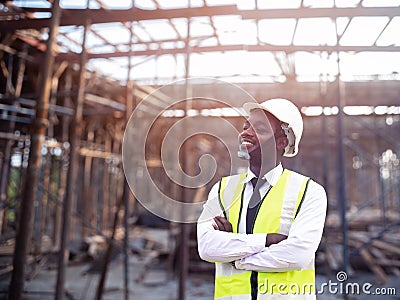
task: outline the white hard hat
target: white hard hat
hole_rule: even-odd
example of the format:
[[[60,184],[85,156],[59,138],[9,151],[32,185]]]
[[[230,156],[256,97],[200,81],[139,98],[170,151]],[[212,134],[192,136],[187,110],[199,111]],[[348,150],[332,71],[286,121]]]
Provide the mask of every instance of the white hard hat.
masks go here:
[[[273,115],[279,120],[287,125],[282,127],[284,130],[289,142],[285,150],[284,156],[288,157],[292,157],[296,155],[298,151],[298,146],[302,135],[303,129],[303,122],[301,114],[297,107],[290,101],[286,99],[270,99],[259,104],[254,102],[244,103],[243,108],[247,114],[250,114],[250,111],[254,109],[261,109],[267,111]]]

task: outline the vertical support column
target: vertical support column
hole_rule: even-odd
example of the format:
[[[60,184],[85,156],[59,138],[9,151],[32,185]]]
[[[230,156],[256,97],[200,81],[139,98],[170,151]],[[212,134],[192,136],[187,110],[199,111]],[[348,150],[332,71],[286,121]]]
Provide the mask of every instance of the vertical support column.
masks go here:
[[[59,255],[59,262],[56,287],[56,295],[55,299],[60,300],[64,299],[64,287],[66,267],[68,262],[68,258],[69,254],[67,250],[67,244],[69,235],[71,214],[72,208],[76,206],[77,192],[76,191],[79,167],[79,153],[81,133],[83,109],[86,79],[85,80],[87,55],[86,48],[86,37],[88,28],[90,25],[90,19],[85,15],[85,24],[83,33],[82,50],[80,57],[80,66],[78,92],[74,119],[71,124],[70,137],[70,161],[67,178],[67,183],[66,196],[63,205],[62,231],[61,236],[61,243]]]
[[[17,300],[21,299],[24,285],[24,277],[26,261],[32,230],[32,223],[34,207],[34,203],[37,193],[38,177],[41,159],[41,152],[46,130],[48,123],[48,113],[51,83],[51,77],[54,59],[53,48],[60,20],[61,12],[59,5],[59,0],[54,0],[52,10],[52,17],[50,27],[49,37],[47,43],[47,47],[43,69],[42,84],[40,94],[37,105],[36,116],[32,130],[32,141],[24,191],[21,199],[19,228],[17,233],[13,263],[13,271],[9,291],[9,299],[13,299]]]
[[[386,207],[386,193],[387,195],[386,186],[384,180],[382,176],[382,173],[380,169],[380,166],[378,166],[379,185],[380,189],[380,207],[379,207],[382,211],[382,224],[385,229],[387,224],[386,217],[385,209]]]
[[[111,260],[111,255],[113,250],[115,239],[116,231],[119,219],[119,214],[120,210],[124,204],[125,200],[124,199],[123,190],[121,194],[117,184],[120,183],[115,179],[116,183],[117,187],[114,192],[116,193],[116,200],[117,198],[116,209],[114,215],[112,231],[111,238],[110,236],[108,247],[104,257],[104,265],[102,269],[97,289],[95,299],[99,300],[102,299],[104,288],[106,281],[109,264]],[[120,145],[121,145],[120,141],[122,141],[122,136],[120,136],[121,132],[119,129],[124,129],[118,123],[114,127],[116,138],[115,136],[113,147],[113,153],[118,153],[121,149]]]
[[[84,176],[83,180],[84,184],[82,204],[83,210],[82,215],[83,213],[83,219],[88,223],[82,223],[82,237],[85,238],[91,232],[91,228],[87,228],[89,224],[94,229],[96,225],[95,214],[96,216],[95,207],[93,204],[94,198],[93,189],[91,185],[92,171],[93,158],[90,154],[84,157]],[[87,126],[87,142],[92,143],[94,140],[94,126],[91,122]]]
[[[123,192],[124,206],[124,218],[123,220],[125,233],[124,238],[124,299],[129,300],[129,226],[128,221],[129,217],[130,197],[130,189],[127,181],[124,175],[124,188]],[[133,36],[132,27],[132,22],[129,22],[129,27],[128,25],[130,36],[129,42],[128,65],[128,69],[126,87],[126,109],[125,113],[126,123],[127,124],[134,107],[133,100],[134,102],[132,91],[133,87],[130,74],[132,69],[131,59],[132,51],[132,40]],[[134,5],[134,1],[132,1],[132,8]]]
[[[102,223],[103,225],[102,229],[105,230],[111,228],[112,212],[113,211],[112,206],[110,194],[110,179],[109,164],[106,159],[103,164],[103,185],[102,183],[103,188],[102,193],[103,191],[103,219]],[[104,131],[104,146],[105,152],[112,152],[112,138],[110,134],[106,128]]]
[[[68,66],[67,66],[65,78],[64,89],[66,93],[63,100],[63,106],[68,108],[72,108],[72,101],[71,97],[72,87],[72,68]],[[70,123],[72,118],[68,115],[64,115],[62,118],[62,129],[61,138],[63,142],[67,141],[69,135],[69,131]]]
[[[329,181],[328,170],[329,162],[328,164],[329,159],[327,158],[330,156],[325,154],[329,153],[329,141],[328,132],[327,117],[324,113],[320,116],[322,116],[322,124],[321,128],[322,134],[321,136],[323,153],[322,156],[322,173],[323,171],[322,182],[324,187],[328,194],[329,190]],[[326,96],[326,95],[322,96],[325,100]]]
[[[341,220],[342,240],[342,255],[343,259],[342,264],[342,270],[346,272],[348,271],[349,258],[348,247],[348,228],[346,214],[347,203],[346,192],[346,177],[345,154],[344,140],[343,123],[344,111],[343,113],[342,90],[343,87],[340,79],[341,75],[340,60],[340,53],[337,49],[336,53],[337,55],[337,65],[338,69],[337,82],[337,104],[338,108],[337,129],[337,143],[339,148],[338,159],[338,169],[337,178],[338,188],[337,190],[338,194],[338,198],[340,202],[340,216]],[[336,40],[337,38],[336,45],[338,48],[340,37],[338,27],[338,23],[337,18],[333,20],[335,24]],[[336,7],[335,0],[334,1],[334,6]]]
[[[329,141],[327,121],[327,117],[323,111],[321,115],[321,135],[322,153],[321,157],[322,159],[322,183],[328,194],[329,192],[329,187],[328,166],[328,160],[329,155],[324,155],[329,152]],[[324,69],[323,77],[320,84],[320,91],[322,102],[322,107],[324,108],[327,102],[327,92],[328,88],[327,73]],[[326,60],[328,60],[329,53],[325,55],[327,55]]]
[[[96,217],[95,220],[95,227],[97,231],[101,231],[102,227],[102,217],[104,208],[103,203],[102,180],[102,175],[104,171],[104,159],[95,157],[93,160],[93,170],[97,171],[93,172],[92,183],[94,199],[94,203],[93,211]],[[95,139],[95,143],[99,145],[104,143],[103,134],[103,130],[96,127]]]
[[[46,214],[44,223],[45,233],[49,235],[54,235],[54,230],[55,226],[53,217],[57,208],[57,201],[56,196],[58,191],[60,168],[59,169],[60,164],[60,160],[56,156],[52,154],[50,157],[50,170],[48,190],[50,197],[50,201],[48,201],[46,210]],[[49,229],[50,228],[53,230],[49,231]],[[53,244],[54,242],[53,238],[52,240]]]
[[[129,217],[129,209],[130,190],[126,180],[126,178],[124,178],[123,200],[124,202],[124,216],[123,223],[125,232],[124,235],[124,242],[123,246],[124,256],[124,267],[123,271],[124,279],[124,298],[125,300],[129,300],[129,225],[128,221]]]
[[[64,143],[62,158],[60,162],[60,171],[59,186],[57,194],[57,204],[55,209],[54,224],[54,248],[59,250],[61,245],[61,234],[62,212],[62,205],[66,190],[67,176],[67,170],[69,158],[69,148],[66,147],[67,143],[66,142],[68,138],[69,132],[70,117],[65,114],[62,118],[62,134],[61,139]],[[66,71],[65,84],[64,88],[68,93],[63,100],[63,105],[66,107],[71,108],[71,100],[70,91],[72,91],[72,71],[69,67]]]
[[[188,247],[189,231],[189,224],[182,223],[180,226],[181,227],[180,248],[179,250],[180,254],[179,274],[178,295],[179,300],[186,300],[186,282],[188,275],[189,251]],[[190,65],[190,22],[190,18],[188,18],[187,30],[186,49],[186,64],[185,73],[186,81],[185,85],[186,89],[186,99],[190,99],[191,95],[190,87],[188,84]],[[184,173],[187,172],[187,166],[189,165],[187,159],[187,153],[186,149],[189,147],[182,145],[182,152],[183,156],[182,161],[182,170]],[[182,202],[186,202],[188,197],[188,189],[184,185],[181,189]],[[186,100],[185,116],[187,116],[187,112],[190,108],[191,103],[190,100]],[[186,206],[182,206],[182,213],[185,214],[184,207]],[[182,136],[186,136],[185,132],[182,132]],[[189,7],[190,5],[190,0],[189,1]]]
[[[42,204],[41,202],[42,207],[41,211],[42,213],[42,217],[40,220],[40,226],[39,231],[40,233],[39,238],[39,244],[41,248],[42,242],[42,238],[46,231],[46,222],[48,218],[49,210],[49,193],[52,197],[50,183],[51,185],[51,180],[53,165],[52,155],[49,153],[47,153],[44,159],[43,168],[44,168],[43,173],[42,196]],[[47,150],[50,152],[50,149]]]
[[[340,79],[340,67],[339,52],[337,52],[338,71],[337,84],[337,104],[338,108],[337,129],[337,142],[339,147],[338,156],[338,172],[337,176],[338,188],[338,192],[340,204],[341,229],[342,231],[342,257],[343,255],[342,270],[347,272],[349,264],[348,241],[348,228],[346,214],[347,207],[346,188],[346,172],[345,157],[344,136],[344,132],[343,125],[344,121],[343,102],[342,98],[343,94],[343,83]]]
[[[381,210],[382,222],[383,227],[386,228],[387,223],[386,216],[386,209],[387,197],[391,188],[391,186],[387,184],[388,182],[384,180],[381,169],[384,165],[384,162],[380,163],[381,159],[379,159],[378,162],[378,173],[380,193],[380,197],[377,208]],[[386,149],[384,145],[380,136],[376,134],[376,149],[377,147],[376,153],[378,153],[378,157],[381,158],[384,150],[382,149]],[[374,115],[374,122],[373,124],[374,128],[374,132],[379,132],[379,124],[377,127],[377,123],[379,120],[376,115],[375,117]],[[385,166],[388,167],[388,165]]]
[[[112,233],[110,238],[108,247],[104,257],[104,265],[102,269],[96,293],[95,299],[97,300],[101,300],[102,298],[103,293],[107,275],[109,264],[111,259],[111,255],[113,250],[115,240],[115,236],[118,223],[118,219],[119,213],[123,203],[124,202],[122,198],[117,200],[118,201],[113,221]]]
[[[46,200],[43,192],[45,188],[43,184],[44,183],[46,166],[47,154],[44,157],[42,156],[38,177],[39,188],[38,189],[35,201],[36,201],[34,212],[33,230],[32,239],[32,251],[34,256],[38,256],[40,252],[41,244],[41,234],[42,236],[41,227],[41,221],[44,216],[43,213],[43,201],[48,201]]]

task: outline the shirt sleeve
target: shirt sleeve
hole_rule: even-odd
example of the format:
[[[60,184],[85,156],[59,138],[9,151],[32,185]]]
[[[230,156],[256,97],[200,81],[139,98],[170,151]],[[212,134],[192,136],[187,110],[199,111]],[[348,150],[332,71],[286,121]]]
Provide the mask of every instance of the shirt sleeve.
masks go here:
[[[213,224],[215,224],[213,217],[218,215],[223,217],[223,212],[218,199],[219,195],[218,194],[219,182],[211,188],[208,199],[204,206],[203,211],[198,221],[197,228],[198,250],[200,257],[204,260],[211,262],[229,262],[237,260],[262,251],[265,247],[266,234],[241,234],[221,231],[214,229]]]
[[[315,253],[319,245],[321,239],[326,216],[327,200],[326,194],[324,188],[315,182],[310,181],[302,206],[290,229],[287,239],[278,243],[265,248],[260,252],[240,259],[235,262],[236,268],[248,270],[270,272],[285,272],[295,270],[307,269],[312,264],[315,257]]]

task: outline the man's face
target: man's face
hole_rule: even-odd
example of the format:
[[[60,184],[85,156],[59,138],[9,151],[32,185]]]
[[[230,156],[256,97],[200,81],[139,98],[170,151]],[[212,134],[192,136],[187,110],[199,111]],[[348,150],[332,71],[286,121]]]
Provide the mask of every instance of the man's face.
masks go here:
[[[275,142],[274,133],[278,128],[279,124],[275,124],[274,119],[269,120],[265,112],[261,109],[257,109],[251,111],[248,119],[244,123],[242,132],[239,135],[239,144],[240,150],[245,151],[249,154],[252,160],[261,161],[261,158],[265,159],[270,158],[275,160],[276,156],[276,146]]]

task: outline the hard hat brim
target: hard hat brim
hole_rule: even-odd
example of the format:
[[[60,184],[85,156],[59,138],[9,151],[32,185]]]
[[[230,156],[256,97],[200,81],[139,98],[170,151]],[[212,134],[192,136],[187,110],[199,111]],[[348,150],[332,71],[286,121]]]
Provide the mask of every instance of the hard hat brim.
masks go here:
[[[261,109],[265,111],[268,111],[269,113],[269,110],[265,108],[265,107],[258,103],[252,102],[248,102],[243,105],[243,108],[248,115],[250,115],[250,111],[254,109]]]

